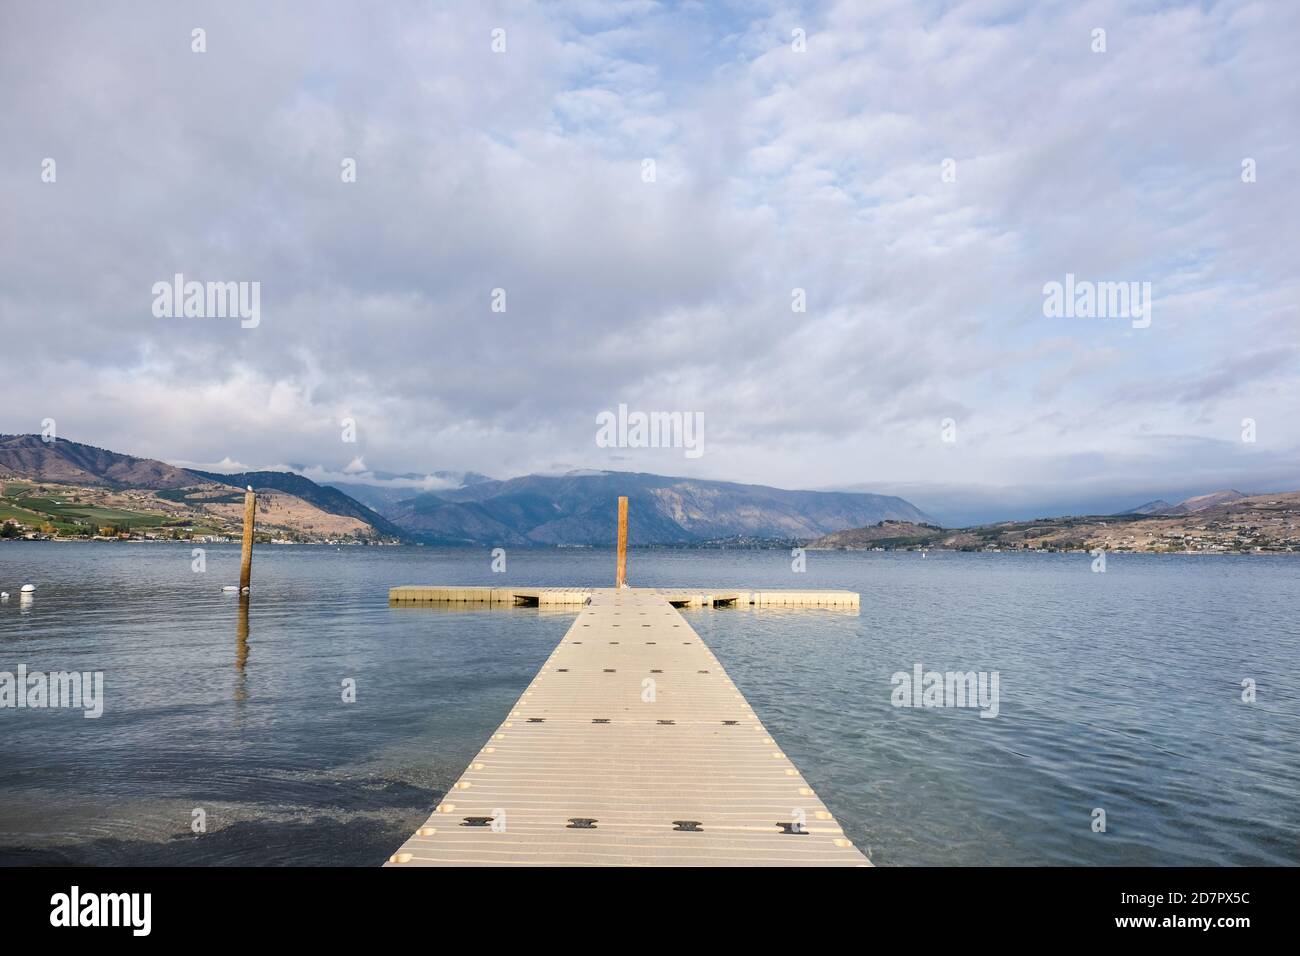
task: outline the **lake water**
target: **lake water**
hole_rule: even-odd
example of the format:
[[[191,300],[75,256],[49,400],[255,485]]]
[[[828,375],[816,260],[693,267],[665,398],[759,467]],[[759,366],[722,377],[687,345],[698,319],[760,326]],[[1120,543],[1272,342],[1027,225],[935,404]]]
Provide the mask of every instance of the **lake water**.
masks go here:
[[[792,574],[788,551],[633,551],[629,578],[638,585],[850,588],[862,594],[861,611],[716,609],[684,612],[855,843],[878,864],[1298,864],[1300,849],[1300,556],[1108,556],[1106,574],[1092,573],[1087,555],[809,552],[806,573]],[[207,546],[205,573],[192,570],[189,544],[1,544],[0,669],[103,671],[106,707],[98,720],[70,710],[0,709],[0,864],[380,864],[425,818],[503,717],[572,621],[571,616],[524,609],[460,612],[389,608],[386,589],[398,584],[610,585],[615,560],[608,550],[511,550],[506,574],[492,574],[488,549],[260,547],[246,637],[241,634],[237,599],[220,591],[238,576],[238,546]],[[999,715],[985,720],[975,708],[894,708],[890,677],[919,663],[927,670],[999,672]],[[343,704],[341,683],[356,680],[356,703]],[[206,813],[206,834],[190,831],[195,808]],[[1092,832],[1094,808],[1106,813],[1106,833]],[[1244,679],[1256,682],[1256,702],[1242,702]],[[27,581],[39,588],[29,605],[17,593]]]

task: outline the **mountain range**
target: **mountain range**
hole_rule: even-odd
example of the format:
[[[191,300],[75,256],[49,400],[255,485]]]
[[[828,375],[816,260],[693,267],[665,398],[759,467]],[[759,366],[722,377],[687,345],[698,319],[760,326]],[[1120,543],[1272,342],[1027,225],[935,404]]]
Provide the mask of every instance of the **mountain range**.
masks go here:
[[[643,544],[690,544],[729,538],[806,539],[844,528],[885,519],[928,521],[926,515],[903,498],[874,494],[782,490],[770,487],[639,473],[584,471],[555,476],[531,475],[505,480],[477,481],[456,489],[427,492],[383,507],[383,514],[409,533],[435,543],[492,543],[505,545],[610,544],[616,534],[614,501],[621,495],[629,497],[629,535]]]
[[[1118,515],[1068,516],[945,529],[904,498],[861,492],[797,491],[737,483],[640,473],[585,471],[497,480],[476,473],[440,472],[429,475],[366,475],[377,484],[322,485],[291,471],[258,471],[229,474],[180,467],[62,439],[46,441],[37,435],[0,435],[0,527],[11,538],[15,528],[40,536],[220,537],[239,533],[244,487],[258,490],[258,531],[265,537],[294,541],[419,542],[432,544],[505,546],[607,545],[615,539],[615,499],[622,494],[630,498],[630,536],[641,545],[693,545],[737,542],[808,542],[811,548],[929,548],[986,549],[1187,551],[1300,550],[1300,492],[1248,495],[1230,488],[1172,503],[1160,498]]]
[[[1183,515],[1190,514],[1238,501],[1249,496],[1238,491],[1229,489],[1188,498],[1176,504],[1172,504],[1162,499],[1151,501],[1123,513],[1127,515]]]
[[[54,533],[86,533],[89,527],[109,526],[121,530],[198,528],[215,533],[229,533],[239,525],[238,490],[250,485],[259,492],[258,528],[294,539],[413,540],[431,544],[530,545],[608,545],[615,537],[615,499],[622,494],[630,498],[630,534],[641,544],[687,545],[734,538],[798,540],[881,520],[928,521],[927,515],[901,497],[864,493],[796,491],[727,482],[633,473],[585,471],[556,476],[530,475],[501,481],[470,472],[380,477],[383,484],[341,483],[323,486],[291,471],[259,471],[230,474],[178,467],[62,439],[47,442],[37,435],[0,435],[0,481],[7,482],[0,500],[0,519],[53,528]]]

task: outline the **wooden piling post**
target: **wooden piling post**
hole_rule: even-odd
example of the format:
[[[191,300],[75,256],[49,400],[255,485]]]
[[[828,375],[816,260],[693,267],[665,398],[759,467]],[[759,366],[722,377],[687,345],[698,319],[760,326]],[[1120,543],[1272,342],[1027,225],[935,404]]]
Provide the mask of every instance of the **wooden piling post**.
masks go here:
[[[250,592],[251,568],[255,520],[256,495],[250,484],[247,488],[245,496],[245,506],[243,530],[240,581],[240,593]]]
[[[616,581],[616,588],[623,588],[627,586],[627,579],[626,575],[627,565],[628,508],[628,498],[621,495],[618,499],[617,566]]]

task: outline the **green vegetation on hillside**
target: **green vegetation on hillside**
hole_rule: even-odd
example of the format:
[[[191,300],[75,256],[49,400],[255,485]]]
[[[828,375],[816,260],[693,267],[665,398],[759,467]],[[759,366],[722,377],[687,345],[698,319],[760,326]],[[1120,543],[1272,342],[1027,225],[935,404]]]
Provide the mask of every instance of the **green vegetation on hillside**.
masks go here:
[[[101,506],[82,501],[75,492],[64,496],[50,494],[48,489],[40,489],[29,483],[11,482],[4,487],[4,495],[0,497],[0,523],[11,522],[29,531],[66,536],[93,536],[108,528],[111,534],[160,528],[167,518],[159,513]]]
[[[165,515],[83,504],[73,499],[36,497],[18,499],[16,503],[19,507],[45,515],[56,524],[60,521],[75,524],[87,523],[102,526],[114,525],[124,529],[134,529],[160,526],[165,519]]]

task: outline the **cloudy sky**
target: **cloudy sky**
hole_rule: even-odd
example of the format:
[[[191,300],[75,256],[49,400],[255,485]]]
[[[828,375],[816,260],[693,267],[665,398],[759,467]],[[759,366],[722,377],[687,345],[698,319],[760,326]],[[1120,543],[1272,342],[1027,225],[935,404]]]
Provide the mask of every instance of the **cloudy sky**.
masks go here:
[[[1295,2],[849,2],[824,4],[596,2],[74,4],[5,0],[0,34],[0,306],[0,432],[35,432],[51,417],[61,437],[175,462],[311,469],[310,475],[474,469],[497,477],[580,468],[652,471],[804,488],[855,487],[902,494],[947,521],[1123,506],[1228,487],[1257,491],[1300,488],[1300,17]],[[238,318],[155,317],[153,286],[179,273],[189,280],[260,282],[260,325],[243,329]],[[1045,317],[1043,286],[1070,273],[1082,280],[1151,282],[1150,327],[1119,318]],[[704,451],[597,447],[596,415],[618,407],[704,414]],[[356,442],[343,442],[343,418],[356,421]]]

